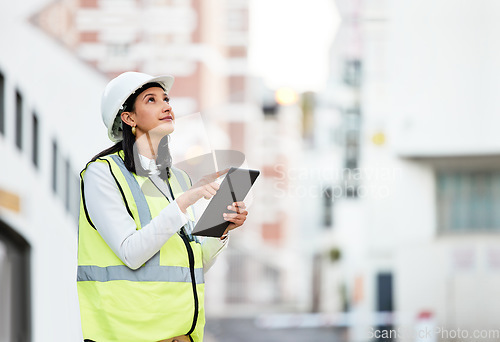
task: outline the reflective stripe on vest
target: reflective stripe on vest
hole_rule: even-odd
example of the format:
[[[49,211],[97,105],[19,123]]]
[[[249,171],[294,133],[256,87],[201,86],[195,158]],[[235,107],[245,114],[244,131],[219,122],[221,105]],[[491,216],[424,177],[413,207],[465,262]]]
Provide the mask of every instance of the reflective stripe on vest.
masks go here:
[[[122,265],[103,267],[84,265],[78,267],[77,281],[93,281],[104,282],[117,280],[161,282],[183,282],[190,283],[192,282],[189,268],[177,266],[144,266],[136,270],[132,270],[126,266]],[[196,284],[203,284],[203,268],[198,268],[194,270],[195,274]]]

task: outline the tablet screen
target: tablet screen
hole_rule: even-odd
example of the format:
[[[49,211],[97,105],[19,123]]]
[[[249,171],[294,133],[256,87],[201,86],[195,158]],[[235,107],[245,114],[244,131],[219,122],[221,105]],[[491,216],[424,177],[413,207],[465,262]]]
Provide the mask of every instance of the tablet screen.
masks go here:
[[[260,173],[258,170],[243,169],[231,167],[225,177],[216,193],[212,198],[210,202],[198,221],[192,233],[193,235],[217,237],[221,237],[230,222],[224,220],[223,213],[230,212],[235,212],[227,210],[227,206],[235,202],[243,201]]]

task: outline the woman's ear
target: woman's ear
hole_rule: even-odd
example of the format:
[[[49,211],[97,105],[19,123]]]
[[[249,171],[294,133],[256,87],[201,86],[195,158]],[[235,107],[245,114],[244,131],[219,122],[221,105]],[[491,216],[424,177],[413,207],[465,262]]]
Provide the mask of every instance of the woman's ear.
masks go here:
[[[130,112],[122,112],[121,114],[121,118],[124,123],[132,127],[136,126],[134,113]]]

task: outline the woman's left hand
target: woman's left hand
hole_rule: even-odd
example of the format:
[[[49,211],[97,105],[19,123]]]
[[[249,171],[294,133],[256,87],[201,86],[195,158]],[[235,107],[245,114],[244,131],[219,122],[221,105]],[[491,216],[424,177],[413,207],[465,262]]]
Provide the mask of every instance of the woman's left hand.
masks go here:
[[[226,208],[235,211],[235,213],[227,213],[223,214],[224,220],[231,222],[226,229],[223,235],[224,238],[228,232],[232,230],[241,226],[245,222],[248,212],[245,210],[246,206],[244,202],[236,202]]]

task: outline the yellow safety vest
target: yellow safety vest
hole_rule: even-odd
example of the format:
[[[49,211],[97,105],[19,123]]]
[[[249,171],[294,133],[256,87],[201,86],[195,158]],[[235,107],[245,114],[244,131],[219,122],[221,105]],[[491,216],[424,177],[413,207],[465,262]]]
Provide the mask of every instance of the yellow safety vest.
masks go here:
[[[86,208],[84,194],[84,173],[90,162],[81,173],[81,198],[79,226],[77,290],[79,298],[83,335],[85,340],[100,342],[119,341],[147,342],[158,341],[181,335],[189,335],[192,341],[202,341],[205,322],[204,307],[204,281],[201,245],[181,232],[172,236],[163,246],[157,254],[136,270],[130,269],[119,259],[102,238],[94,226]],[[123,151],[95,160],[107,164],[123,197],[124,204],[139,229],[149,223],[169,202],[159,191],[154,195],[154,186],[149,179],[129,172],[123,162]],[[169,181],[175,198],[187,190],[188,177],[185,172],[173,167]],[[140,191],[144,186],[148,186],[148,191]],[[193,213],[188,209],[189,214],[193,219]]]

